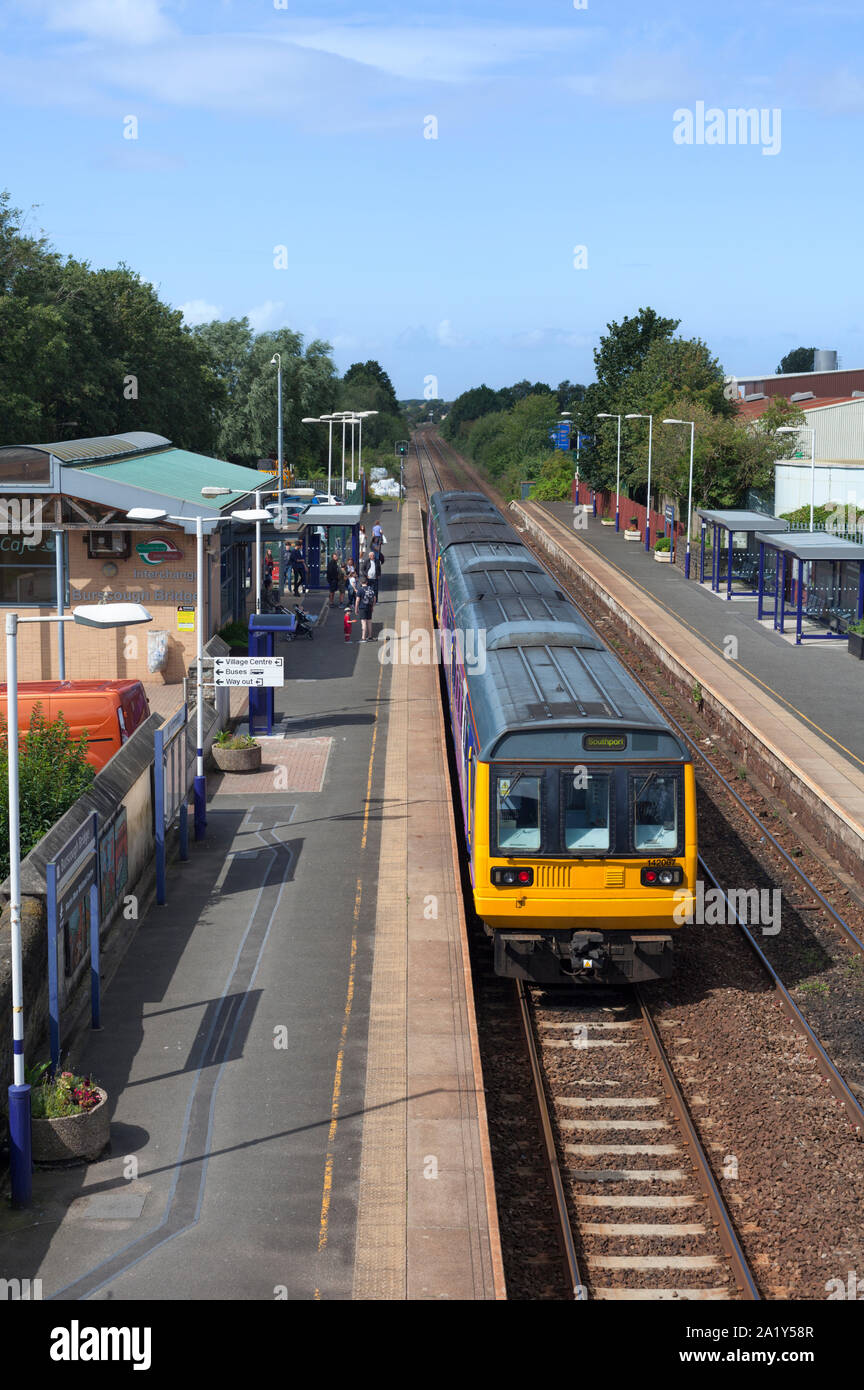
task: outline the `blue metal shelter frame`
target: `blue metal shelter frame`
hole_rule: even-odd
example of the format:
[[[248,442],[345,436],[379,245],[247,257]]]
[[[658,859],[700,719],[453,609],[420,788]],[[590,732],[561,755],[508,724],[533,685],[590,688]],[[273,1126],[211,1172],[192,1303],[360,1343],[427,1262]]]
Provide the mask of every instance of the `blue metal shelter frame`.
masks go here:
[[[188,799],[195,773],[195,753],[190,747],[187,735],[188,719],[188,708],[185,704],[154,734],[154,803],[157,903],[164,906],[166,902],[166,832],[179,817],[179,856],[182,861],[188,860]]]
[[[756,512],[741,510],[712,510],[696,509],[701,520],[699,582],[705,583],[705,545],[708,526],[713,527],[713,542],[711,560],[711,588],[714,593],[721,593],[721,534],[726,533],[725,547],[727,556],[725,583],[727,601],[732,599],[734,540],[736,534],[745,533],[749,537],[758,533],[787,532],[790,526],[787,521]],[[762,591],[764,580],[764,550],[760,547],[758,564],[751,554],[748,540],[748,562],[737,577],[744,582],[755,582],[756,588],[735,590],[735,597],[757,597]]]
[[[783,536],[762,532],[754,536],[759,545],[759,584],[757,617],[762,620],[764,605],[764,554],[766,547],[776,553],[773,628],[784,635],[786,616],[795,615],[796,646],[807,640],[846,640],[845,623],[864,618],[864,545],[837,538],[826,532],[789,533]],[[849,610],[823,608],[810,602],[813,570],[809,569],[805,580],[805,566],[814,566],[820,562],[832,564],[832,589],[842,594],[842,564],[849,563],[858,567],[856,602]],[[803,632],[804,616],[827,628],[821,632]],[[790,578],[793,593],[791,609],[786,603],[786,579]],[[797,581],[793,571],[797,560]],[[805,608],[805,593],[809,596]]]

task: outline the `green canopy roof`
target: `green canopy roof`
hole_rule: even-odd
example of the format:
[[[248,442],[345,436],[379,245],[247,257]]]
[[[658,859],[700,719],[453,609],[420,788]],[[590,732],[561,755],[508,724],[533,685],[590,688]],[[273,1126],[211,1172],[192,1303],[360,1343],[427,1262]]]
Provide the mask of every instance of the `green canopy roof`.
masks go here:
[[[164,497],[171,497],[218,512],[237,505],[238,500],[268,481],[256,470],[176,448],[138,454],[113,462],[102,464],[89,462],[67,463],[63,472],[83,472],[120,483],[128,483],[143,491],[151,491]],[[212,498],[203,497],[201,489],[206,486],[224,486],[231,488],[231,493]]]

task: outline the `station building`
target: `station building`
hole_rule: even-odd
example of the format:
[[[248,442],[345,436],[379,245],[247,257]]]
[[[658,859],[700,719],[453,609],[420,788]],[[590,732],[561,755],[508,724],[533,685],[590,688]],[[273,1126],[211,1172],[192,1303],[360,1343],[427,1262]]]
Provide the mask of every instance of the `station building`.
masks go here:
[[[815,502],[817,506],[832,503],[842,504],[856,514],[864,512],[864,388],[860,393],[846,396],[816,396],[803,392],[792,396],[803,412],[803,426],[815,429],[815,461],[816,469]],[[794,457],[776,463],[774,509],[776,515],[782,515],[809,504],[811,481],[811,443],[809,434],[801,433]],[[771,404],[771,396],[759,394],[739,400],[739,412],[746,419],[758,419]],[[846,525],[854,529],[857,521],[850,515]]]
[[[203,621],[205,641],[226,622],[245,619],[253,599],[254,529],[230,521],[231,510],[256,506],[255,488],[273,485],[261,472],[177,448],[164,436],[138,431],[120,435],[33,445],[0,447],[0,619],[8,610],[27,616],[54,614],[85,602],[138,601],[154,615],[152,625],[129,632],[106,633],[72,624],[64,625],[67,679],[132,677],[171,684],[182,679],[197,650],[196,622]],[[53,680],[59,676],[57,624],[22,624],[18,631],[19,680]],[[204,613],[196,614],[196,516],[205,517]],[[161,511],[181,521],[132,522],[125,515],[135,507]],[[6,679],[4,642],[0,654],[0,681]],[[220,496],[205,496],[204,488],[228,489]],[[158,651],[162,665],[152,665]]]

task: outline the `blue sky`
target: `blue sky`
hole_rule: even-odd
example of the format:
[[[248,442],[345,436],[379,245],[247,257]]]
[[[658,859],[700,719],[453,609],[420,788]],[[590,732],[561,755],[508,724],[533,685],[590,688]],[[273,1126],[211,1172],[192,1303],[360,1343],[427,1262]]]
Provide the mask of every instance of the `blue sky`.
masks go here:
[[[257,328],[289,327],[332,341],[338,367],[377,356],[403,396],[421,396],[429,376],[447,399],[482,380],[495,387],[522,379],[591,381],[593,348],[606,323],[647,305],[682,320],[680,332],[703,337],[730,373],[772,372],[783,352],[801,343],[838,348],[845,366],[864,366],[858,269],[861,233],[859,152],[864,106],[864,9],[858,0],[653,3],[642,0],[517,0],[357,5],[321,0],[5,0],[0,17],[0,88],[4,154],[0,182],[61,250],[101,266],[127,262],[193,321],[248,314]],[[708,108],[780,110],[780,151],[763,155],[763,144],[675,143],[675,111],[696,111],[700,101]],[[124,139],[124,119],[137,118],[138,139]],[[587,247],[587,267],[574,269],[575,246]],[[437,119],[437,139],[423,138],[429,115]],[[287,247],[287,268],[273,266],[278,246]]]

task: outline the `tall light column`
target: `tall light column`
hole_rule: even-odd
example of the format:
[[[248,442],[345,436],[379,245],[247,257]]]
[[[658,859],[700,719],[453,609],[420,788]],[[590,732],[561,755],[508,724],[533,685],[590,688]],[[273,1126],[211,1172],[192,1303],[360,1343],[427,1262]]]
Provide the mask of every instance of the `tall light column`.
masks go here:
[[[630,413],[624,417],[629,420],[636,419],[648,419],[649,425],[647,492],[646,519],[645,530],[645,547],[646,551],[650,550],[651,524],[651,479],[652,457],[653,415]]]
[[[60,619],[64,616],[65,598],[64,549],[64,533],[62,529],[56,529],[54,533],[55,539],[55,563],[56,597],[57,614]],[[58,625],[58,672],[60,681],[65,681],[66,677],[65,656],[65,626],[61,621]]]
[[[616,477],[616,495],[615,528],[617,533],[620,529],[620,471],[621,449],[621,422],[622,416],[605,412],[597,413],[596,418],[615,418],[617,421],[617,454]]]
[[[686,536],[685,565],[685,578],[690,578],[691,536],[694,457],[695,423],[677,419],[664,419],[663,423],[669,425],[684,425],[689,426],[691,433],[690,448],[687,521]]]
[[[271,359],[271,365],[277,364],[277,467],[278,479],[277,488],[278,502],[281,516],[283,481],[283,426],[282,403],[282,373],[281,352],[276,352]]]

